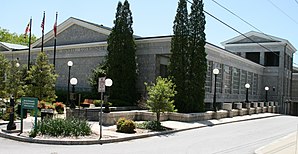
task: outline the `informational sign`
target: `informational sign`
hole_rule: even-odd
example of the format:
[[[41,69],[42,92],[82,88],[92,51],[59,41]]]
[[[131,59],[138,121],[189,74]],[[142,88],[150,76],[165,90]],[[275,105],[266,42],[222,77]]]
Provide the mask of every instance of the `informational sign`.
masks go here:
[[[33,109],[37,108],[37,104],[38,102],[37,98],[23,97],[21,99],[23,109]]]
[[[34,111],[35,119],[34,125],[34,129],[36,129],[37,123],[37,112],[38,112],[37,108],[38,100],[37,98],[27,97],[22,97],[21,100],[21,134],[23,131],[23,110],[25,109],[29,109]]]
[[[98,81],[98,92],[105,92],[105,77],[100,77]]]

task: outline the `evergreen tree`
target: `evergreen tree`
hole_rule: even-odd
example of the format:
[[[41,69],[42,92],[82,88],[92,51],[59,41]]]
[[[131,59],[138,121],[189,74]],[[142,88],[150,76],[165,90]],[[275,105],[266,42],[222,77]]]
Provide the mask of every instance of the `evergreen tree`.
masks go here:
[[[113,85],[110,89],[110,97],[111,101],[114,100],[121,100],[129,103],[132,105],[136,100],[136,79],[137,75],[136,70],[136,47],[133,36],[133,32],[132,25],[133,21],[132,18],[132,14],[130,10],[128,1],[126,0],[123,5],[120,1],[117,7],[116,18],[114,21],[114,26],[110,35],[109,34],[108,43],[107,51],[108,49],[107,62],[107,76],[113,80]]]
[[[54,101],[57,97],[55,94],[55,85],[58,75],[54,73],[54,68],[53,64],[49,64],[49,61],[47,56],[44,52],[40,52],[37,57],[35,65],[32,66],[28,72],[28,77],[27,75],[26,80],[29,84],[26,85],[26,88],[27,96],[36,97],[40,100],[48,101],[50,102]]]
[[[169,70],[169,74],[173,77],[173,81],[176,86],[177,93],[175,97],[174,96],[175,101],[175,105],[179,112],[186,112],[188,111],[187,106],[187,100],[185,99],[186,95],[187,97],[185,81],[186,83],[186,76],[188,64],[187,60],[188,40],[189,31],[188,28],[188,16],[187,5],[186,0],[180,0],[178,4],[177,13],[174,22],[173,31],[174,35],[172,36],[171,45],[171,52],[172,54],[170,60]]]
[[[3,98],[7,97],[7,93],[6,88],[7,90],[6,86],[7,87],[6,77],[8,73],[8,70],[9,62],[5,57],[4,55],[0,53],[0,98]]]
[[[191,12],[189,16],[189,32],[190,30],[189,39],[189,65],[188,82],[189,80],[188,88],[189,86],[188,92],[190,109],[193,110],[190,112],[204,111],[205,85],[207,66],[207,61],[206,57],[207,55],[205,51],[205,33],[204,33],[206,21],[205,20],[205,16],[203,12],[203,0],[193,0],[191,7]]]
[[[92,90],[95,93],[97,93],[98,89],[98,79],[101,77],[105,77],[106,75],[106,64],[105,62],[103,63],[98,65],[96,68],[92,69],[92,73],[89,79],[88,79],[90,86],[91,84]]]

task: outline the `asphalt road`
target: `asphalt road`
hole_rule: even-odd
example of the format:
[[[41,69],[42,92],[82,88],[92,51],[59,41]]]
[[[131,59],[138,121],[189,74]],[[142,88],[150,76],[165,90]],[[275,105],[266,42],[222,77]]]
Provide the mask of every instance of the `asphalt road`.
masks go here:
[[[3,154],[100,154],[98,153],[108,154],[187,154],[253,154],[254,150],[275,140],[285,136],[297,130],[298,122],[298,117],[284,116],[275,117],[227,124],[208,127],[181,132],[164,136],[159,136],[148,138],[135,140],[127,142],[116,143],[100,145],[88,145],[70,146],[60,145],[62,146],[52,145],[36,144],[19,142],[6,139],[0,138],[0,153]]]

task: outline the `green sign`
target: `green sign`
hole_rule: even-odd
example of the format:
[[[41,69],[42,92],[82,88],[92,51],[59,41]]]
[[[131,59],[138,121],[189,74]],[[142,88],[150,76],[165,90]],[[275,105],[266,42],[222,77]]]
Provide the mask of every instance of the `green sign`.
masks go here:
[[[22,96],[21,101],[23,109],[33,109],[37,108],[38,99],[37,98],[23,97]]]
[[[27,97],[22,97],[21,100],[21,134],[23,131],[23,110],[25,109],[29,109],[34,111],[35,119],[34,125],[34,129],[36,129],[37,123],[37,112],[38,112],[37,108],[38,100],[37,98]]]

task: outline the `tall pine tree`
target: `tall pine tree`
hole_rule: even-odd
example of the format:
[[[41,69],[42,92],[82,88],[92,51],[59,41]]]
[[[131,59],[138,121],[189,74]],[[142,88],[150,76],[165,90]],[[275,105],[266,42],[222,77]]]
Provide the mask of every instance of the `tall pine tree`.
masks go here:
[[[171,41],[171,52],[172,54],[170,59],[169,72],[173,79],[174,84],[175,82],[177,93],[174,99],[175,99],[175,105],[179,112],[186,112],[188,111],[187,106],[186,108],[188,102],[185,98],[187,95],[185,82],[186,80],[186,76],[188,64],[187,60],[188,40],[189,31],[188,28],[188,16],[187,5],[186,0],[180,0],[178,4],[177,13],[174,21],[173,32],[174,34]]]
[[[119,2],[117,7],[116,18],[114,21],[114,26],[110,35],[109,34],[108,43],[107,51],[108,49],[107,62],[107,76],[113,80],[113,85],[110,89],[110,98],[112,102],[118,100],[124,101],[126,105],[131,105],[135,103],[136,99],[136,79],[137,75],[136,66],[136,47],[133,36],[133,31],[132,26],[133,22],[132,18],[132,14],[130,10],[129,4],[127,0],[123,4]],[[123,103],[119,105],[124,105]]]
[[[206,54],[204,46],[205,46],[205,17],[203,13],[203,4],[202,0],[194,0],[191,7],[191,12],[188,17],[186,0],[180,0],[178,4],[177,13],[174,22],[173,30],[174,32],[171,43],[171,50],[172,54],[171,56],[169,70],[174,82],[176,85],[177,94],[174,99],[175,99],[175,105],[179,112],[183,112],[187,113],[194,112],[204,111],[204,104],[205,90],[204,90],[207,65]]]
[[[27,95],[28,96],[35,97],[39,99],[40,100],[48,101],[50,102],[54,101],[57,97],[55,94],[55,85],[58,75],[54,73],[54,68],[53,64],[49,64],[49,61],[47,55],[43,52],[39,52],[38,56],[37,56],[35,65],[32,66],[28,72],[28,75],[25,80],[29,83],[25,87]]]
[[[191,7],[191,12],[189,16],[189,32],[190,30],[189,39],[189,63],[190,61],[189,68],[189,77],[188,75],[189,85],[188,84],[189,89],[188,92],[190,100],[189,101],[190,107],[193,111],[191,112],[204,111],[205,85],[207,66],[207,62],[205,48],[206,40],[204,31],[206,22],[205,20],[205,16],[203,12],[203,0],[193,0]]]

